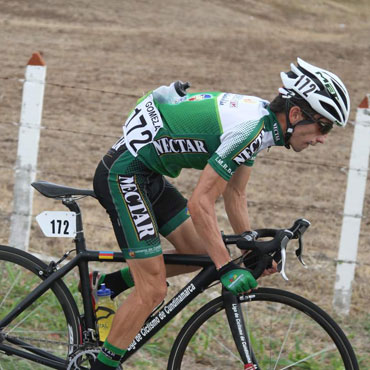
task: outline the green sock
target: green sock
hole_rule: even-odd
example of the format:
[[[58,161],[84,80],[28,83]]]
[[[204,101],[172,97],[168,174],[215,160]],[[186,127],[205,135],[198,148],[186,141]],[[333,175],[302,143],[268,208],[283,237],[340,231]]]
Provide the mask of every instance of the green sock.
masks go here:
[[[105,283],[107,288],[111,289],[113,291],[112,298],[114,298],[122,292],[134,286],[134,282],[132,276],[130,272],[129,267],[126,267],[110,274],[102,274],[99,280],[98,285]]]
[[[94,362],[99,363],[101,363],[105,365],[109,368],[116,369],[120,363],[120,360],[123,355],[127,352],[127,350],[116,347],[111,344],[106,340],[105,341],[102,348],[102,349],[98,355],[97,360]]]

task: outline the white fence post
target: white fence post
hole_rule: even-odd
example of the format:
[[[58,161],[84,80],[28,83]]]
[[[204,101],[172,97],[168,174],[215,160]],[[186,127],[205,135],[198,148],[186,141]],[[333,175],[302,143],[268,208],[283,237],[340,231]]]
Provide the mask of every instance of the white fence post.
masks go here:
[[[344,212],[338,256],[336,274],[336,280],[334,290],[333,307],[336,312],[341,314],[348,315],[350,310],[352,290],[352,285],[354,278],[357,256],[358,243],[362,216],[362,212],[365,193],[368,169],[370,145],[370,111],[369,106],[370,94],[365,97],[357,110],[348,176]]]
[[[25,250],[29,249],[28,248],[31,223],[33,190],[29,183],[35,181],[39,141],[44,92],[46,72],[46,66],[44,61],[39,53],[34,53],[28,63],[25,74],[20,121],[18,144],[17,158],[15,166],[15,179],[13,201],[13,212],[11,218],[11,228],[10,232],[9,245]]]

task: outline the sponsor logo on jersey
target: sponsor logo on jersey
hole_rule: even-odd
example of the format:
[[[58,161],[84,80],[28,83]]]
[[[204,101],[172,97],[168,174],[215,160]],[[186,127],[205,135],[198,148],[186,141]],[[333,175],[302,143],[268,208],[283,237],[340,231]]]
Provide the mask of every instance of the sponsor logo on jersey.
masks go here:
[[[280,137],[279,133],[278,124],[277,122],[274,122],[273,127],[273,131],[275,139],[275,142],[280,141]]]
[[[220,101],[220,105],[222,106],[227,105],[230,101],[233,94],[228,93],[224,93]]]
[[[192,96],[186,100],[190,101],[199,101],[212,98],[212,95],[208,94],[199,94],[197,95]]]
[[[204,140],[193,139],[187,138],[177,138],[163,137],[152,142],[158,155],[160,156],[165,154],[174,153],[208,153],[208,151]]]
[[[156,235],[156,230],[153,224],[147,208],[137,187],[134,176],[128,177],[120,175],[119,174],[118,178],[120,189],[127,207],[133,224],[136,230],[137,235],[139,240],[146,240],[151,238]]]
[[[232,176],[234,173],[234,172],[222,158],[218,156],[216,159],[216,163],[218,163],[226,172]]]
[[[242,164],[243,163],[247,160],[251,158],[255,152],[256,153],[262,145],[263,137],[266,131],[262,130],[261,130],[257,136],[240,152],[235,156],[232,158],[234,162],[238,165]]]
[[[220,106],[228,106],[231,108],[237,108],[239,103],[239,100],[243,97],[242,95],[227,93],[225,93],[222,97],[220,101]]]
[[[259,102],[255,99],[253,99],[248,97],[244,95],[227,93],[224,93],[221,98],[220,101],[220,106],[228,106],[231,108],[238,108],[240,101],[241,103],[252,104],[256,104]]]

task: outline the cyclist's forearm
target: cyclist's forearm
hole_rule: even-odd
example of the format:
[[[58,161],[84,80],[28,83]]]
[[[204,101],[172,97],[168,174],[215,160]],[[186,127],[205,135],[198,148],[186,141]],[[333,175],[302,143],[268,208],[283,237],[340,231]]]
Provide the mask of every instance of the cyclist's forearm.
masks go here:
[[[230,224],[233,229],[234,233],[239,234],[252,229],[250,224],[246,197],[244,193],[230,192],[230,191],[223,194],[224,200],[225,208]]]
[[[239,234],[251,229],[249,218],[247,205],[246,190],[249,179],[253,168],[245,166],[240,166],[230,180],[227,185],[223,193],[225,208],[228,218],[233,229],[236,234]]]
[[[214,204],[205,200],[203,200],[196,203],[189,202],[189,209],[193,223],[198,234],[204,242],[208,254],[217,267],[218,268],[230,261],[230,256],[222,240],[217,221]]]

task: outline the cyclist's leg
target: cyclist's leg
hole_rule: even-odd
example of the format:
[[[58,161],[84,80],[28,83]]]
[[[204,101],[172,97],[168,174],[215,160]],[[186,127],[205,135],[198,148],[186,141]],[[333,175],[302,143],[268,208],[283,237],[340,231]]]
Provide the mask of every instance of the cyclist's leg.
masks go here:
[[[187,254],[206,254],[206,251],[195,229],[187,208],[187,199],[183,197],[181,193],[166,179],[162,175],[157,175],[152,177],[149,185],[147,189],[149,198],[150,198],[158,225],[160,234],[168,240],[176,249],[163,251],[166,254],[172,253]],[[199,267],[173,265],[174,266],[166,265],[167,277],[175,276],[181,274],[196,271]]]
[[[110,150],[97,167],[94,178],[94,190],[100,203],[106,210],[111,220],[114,231],[119,245],[126,255],[127,258],[131,258],[130,254],[140,253],[139,249],[131,250],[128,249],[128,245],[137,245],[138,242],[144,245],[144,252],[148,250],[145,246],[148,245],[155,249],[155,253],[151,255],[147,255],[144,257],[150,257],[161,253],[157,224],[153,217],[153,212],[150,199],[148,198],[146,188],[152,173],[140,162],[131,156],[124,146],[117,151]],[[125,268],[108,275],[100,274],[98,282],[94,282],[96,286],[104,282],[109,288],[113,290],[115,295],[133,286],[134,284],[129,268]],[[119,175],[116,169],[118,163],[119,171],[128,174],[127,176]],[[150,239],[147,244],[144,240]],[[139,241],[141,236],[144,241]],[[126,198],[130,204],[126,204]],[[129,226],[125,229],[125,223]]]
[[[166,237],[176,249],[163,252],[166,253],[193,254],[207,254],[205,247],[197,233],[194,226],[191,218],[189,218],[180,225]],[[166,268],[167,273],[167,277],[176,276],[180,274],[196,271],[200,268],[196,266],[167,265]]]
[[[167,292],[166,277],[163,255],[153,257],[144,259],[132,259],[127,261],[135,281],[135,286],[127,298],[119,308],[115,314],[110,332],[95,362],[92,366],[93,370],[111,368],[107,366],[110,366],[114,368],[118,365],[121,358],[125,353],[147,318],[156,306],[163,301]]]
[[[201,240],[195,229],[194,225],[191,218],[189,218],[185,221],[166,237],[174,246],[176,250],[176,253],[185,254],[207,254],[204,244]]]
[[[149,172],[141,162],[131,156],[129,152],[125,151],[115,158],[106,155],[103,162],[99,167],[94,180],[94,188],[99,200],[109,213],[118,242],[127,261],[135,281],[135,288],[116,313],[111,331],[95,364],[92,368],[98,368],[104,364],[111,366],[115,366],[120,357],[128,347],[150,313],[164,299],[167,290],[165,270],[158,231],[158,227],[150,200],[145,189]]]
[[[164,253],[205,254],[206,252],[198,236],[187,210],[187,200],[180,194],[176,188],[165,179],[162,175],[151,173],[146,177],[146,181],[142,189],[152,206],[157,222],[160,234],[165,237],[173,244],[176,249]],[[106,178],[110,159],[105,157],[105,165],[101,163],[97,170],[97,173],[94,180],[94,189],[99,196],[99,200],[106,209],[110,216],[117,239],[121,246],[124,242],[124,237],[116,209],[111,199],[111,193],[106,187]],[[126,268],[108,275],[103,275],[99,282],[100,283],[104,282],[115,292],[114,297],[133,285],[128,268]],[[167,273],[167,277],[173,276],[197,270],[197,267],[183,266],[166,266]],[[99,180],[103,176],[103,181]]]
[[[130,344],[154,308],[165,298],[167,290],[165,268],[162,255],[146,259],[136,259],[128,260],[129,267],[135,281],[135,286],[128,297],[117,311],[112,325],[112,329],[108,337],[108,341],[117,347],[122,348],[127,348]],[[121,333],[125,333],[123,337]]]

